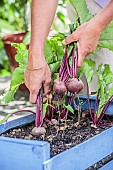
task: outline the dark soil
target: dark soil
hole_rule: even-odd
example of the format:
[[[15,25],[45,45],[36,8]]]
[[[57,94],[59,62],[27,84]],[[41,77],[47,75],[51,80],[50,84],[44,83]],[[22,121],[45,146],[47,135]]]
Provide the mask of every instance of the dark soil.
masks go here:
[[[82,111],[81,120],[79,124],[78,124],[77,120],[77,116],[70,116],[67,121],[60,121],[60,123],[56,125],[55,125],[50,122],[51,123],[44,123],[43,126],[45,127],[46,131],[46,135],[44,136],[37,137],[32,135],[31,132],[35,124],[34,122],[30,124],[17,128],[11,130],[1,135],[4,136],[5,136],[13,138],[20,138],[30,140],[42,140],[47,141],[50,143],[51,153],[51,157],[65,150],[77,145],[78,144],[100,133],[106,129],[110,127],[111,126],[103,127],[94,127],[87,111],[83,112]],[[95,170],[102,166],[113,158],[113,153],[106,158],[102,160],[97,164],[96,164],[86,170],[91,170],[95,169]],[[102,123],[111,122],[113,122],[113,115],[112,117],[108,116],[104,116]]]

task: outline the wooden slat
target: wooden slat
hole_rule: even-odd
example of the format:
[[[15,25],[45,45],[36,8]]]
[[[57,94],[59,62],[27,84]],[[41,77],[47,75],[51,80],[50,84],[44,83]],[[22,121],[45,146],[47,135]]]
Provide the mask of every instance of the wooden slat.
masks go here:
[[[43,161],[44,161],[50,158],[50,147],[48,143],[47,142],[35,141],[26,140],[9,138],[5,137],[0,137],[0,170],[43,170]]]
[[[15,119],[8,122],[4,123],[0,125],[0,134],[10,129],[20,126],[33,122],[35,119],[35,114],[29,114],[28,112],[28,115]]]
[[[113,160],[111,161],[105,165],[101,168],[98,170],[113,170]]]

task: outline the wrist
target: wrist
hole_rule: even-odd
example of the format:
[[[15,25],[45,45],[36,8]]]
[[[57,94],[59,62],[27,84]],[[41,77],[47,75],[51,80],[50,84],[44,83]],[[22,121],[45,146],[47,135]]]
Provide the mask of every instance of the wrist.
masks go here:
[[[93,18],[95,23],[96,23],[100,31],[102,32],[103,30],[104,29],[108,26],[113,19],[113,0],[111,0],[105,8],[98,14]]]
[[[96,15],[95,17],[91,19],[90,24],[95,31],[100,35],[103,29],[104,29],[102,24],[101,24],[99,19]]]
[[[103,30],[103,28],[104,30],[106,26],[103,21],[102,21],[100,16],[95,17],[95,20],[94,21],[96,25],[96,29],[101,33]]]
[[[45,59],[44,54],[43,52],[39,51],[33,52],[35,51],[31,52],[33,51],[29,51],[28,60],[28,68],[31,69],[37,69],[41,68],[47,64]]]
[[[48,63],[44,63],[46,64],[41,67],[36,66],[38,67],[35,68],[32,68],[28,66],[27,65],[27,70],[32,71],[36,71],[44,68],[47,64]]]

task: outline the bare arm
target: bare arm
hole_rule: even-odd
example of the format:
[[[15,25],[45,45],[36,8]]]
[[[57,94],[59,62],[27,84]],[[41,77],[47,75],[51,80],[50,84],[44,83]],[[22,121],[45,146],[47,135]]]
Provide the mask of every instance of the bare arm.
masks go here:
[[[94,21],[92,22],[97,22],[98,27],[100,30],[101,32],[113,19],[113,0],[110,0],[110,1],[106,7],[98,14],[92,19]]]
[[[44,60],[44,56],[43,51],[44,53],[44,47],[46,39],[50,30],[51,25],[54,18],[55,12],[56,12],[56,8],[58,3],[58,0],[46,0],[48,1],[42,0],[32,0],[32,10],[31,33],[31,39],[30,48],[29,53],[30,51],[29,60],[30,58],[30,63],[28,63],[29,67],[32,68],[37,68],[43,66]]]
[[[32,19],[31,26],[31,38],[29,50],[28,61],[28,68],[26,72],[24,77],[25,79],[25,83],[28,88],[30,92],[30,102],[35,103],[40,88],[43,82],[45,94],[46,93],[48,93],[50,89],[51,74],[48,66],[45,60],[44,53],[44,48],[46,39],[50,30],[51,25],[55,14],[58,2],[58,0],[32,0],[32,12],[31,21]]]
[[[78,53],[79,57],[78,62],[78,66],[81,66],[82,62],[85,57],[96,49],[100,35],[102,31],[113,19],[113,0],[111,0],[105,8],[98,14],[88,22],[83,24],[75,31],[68,37],[62,43],[66,45],[71,43],[72,42],[77,41],[78,49]]]

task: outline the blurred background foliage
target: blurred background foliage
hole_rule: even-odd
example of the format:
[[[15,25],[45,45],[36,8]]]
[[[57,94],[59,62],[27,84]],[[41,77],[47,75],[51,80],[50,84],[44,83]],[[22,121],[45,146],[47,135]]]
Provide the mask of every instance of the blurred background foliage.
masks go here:
[[[10,74],[10,70],[8,58],[5,52],[4,47],[2,40],[3,37],[8,34],[12,34],[18,32],[26,32],[30,31],[30,12],[31,0],[21,0],[23,1],[17,0],[0,0],[0,75],[8,75]],[[55,18],[52,25],[51,32],[50,30],[51,35],[58,33],[59,31],[62,32],[67,30],[67,24],[66,24],[69,20],[67,16],[66,4],[66,0],[60,0],[58,6]]]
[[[25,24],[24,20],[25,16],[25,5],[27,2],[27,0],[21,0],[23,1],[17,0],[0,0],[0,24],[1,22],[0,27],[2,30],[3,28],[8,30],[11,31],[16,31],[14,30],[18,31],[16,30],[20,31],[25,30]]]

